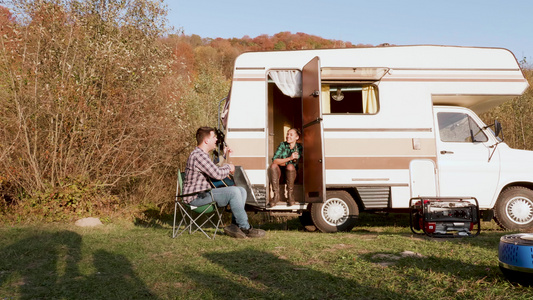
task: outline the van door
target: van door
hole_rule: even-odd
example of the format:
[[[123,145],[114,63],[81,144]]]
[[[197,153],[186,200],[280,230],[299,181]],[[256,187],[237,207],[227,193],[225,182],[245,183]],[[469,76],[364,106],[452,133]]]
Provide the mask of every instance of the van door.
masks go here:
[[[303,126],[302,130],[304,151],[303,152],[303,177],[304,201],[310,203],[316,203],[323,202],[325,198],[325,189],[324,176],[325,172],[324,159],[323,130],[322,117],[321,98],[320,61],[319,57],[315,57],[310,62],[306,64],[302,70],[302,122]]]
[[[496,141],[482,129],[484,126],[474,113],[467,109],[446,107],[435,107],[435,127],[438,132],[436,140],[437,146],[439,191],[441,196],[471,196],[477,199],[481,207],[488,207],[495,195],[499,179],[500,161],[498,149],[493,147]]]

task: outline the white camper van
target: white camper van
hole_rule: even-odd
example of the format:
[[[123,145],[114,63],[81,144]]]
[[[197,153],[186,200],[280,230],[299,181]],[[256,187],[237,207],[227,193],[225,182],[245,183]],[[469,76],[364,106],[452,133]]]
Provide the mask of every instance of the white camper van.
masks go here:
[[[313,225],[324,233],[352,229],[360,210],[408,210],[411,197],[475,197],[485,217],[494,217],[502,227],[515,230],[533,229],[533,152],[508,148],[499,135],[502,127],[497,121],[489,127],[476,115],[522,94],[528,85],[513,54],[505,49],[438,46],[397,46],[390,47],[260,52],[245,53],[236,58],[231,89],[222,117],[221,128],[225,135],[225,141],[233,150],[231,161],[243,169],[249,184],[248,208],[282,214],[290,213],[303,214],[304,225]],[[296,204],[288,207],[283,201],[269,209],[266,205],[272,195],[267,173],[275,151],[290,127],[302,128],[303,160],[299,169],[295,191]]]

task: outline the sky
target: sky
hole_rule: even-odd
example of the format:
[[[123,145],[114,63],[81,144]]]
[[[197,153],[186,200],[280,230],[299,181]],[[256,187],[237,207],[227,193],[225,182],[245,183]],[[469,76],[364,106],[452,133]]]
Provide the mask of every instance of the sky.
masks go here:
[[[385,43],[397,45],[418,45],[422,44],[488,47],[499,47],[511,50],[520,62],[525,58],[529,64],[533,63],[533,0],[344,0],[272,0],[264,1],[242,0],[164,0],[169,9],[168,18],[170,25],[188,35],[196,34],[204,38],[241,38],[246,35],[252,38],[263,34],[272,35],[280,32],[289,31],[293,33],[301,32],[329,39],[350,42],[355,45],[360,44],[378,45]]]

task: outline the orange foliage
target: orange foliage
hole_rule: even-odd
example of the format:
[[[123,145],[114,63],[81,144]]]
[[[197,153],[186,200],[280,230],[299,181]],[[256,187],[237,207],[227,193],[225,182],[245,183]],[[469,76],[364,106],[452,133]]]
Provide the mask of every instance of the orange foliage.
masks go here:
[[[214,48],[216,51],[216,60],[212,55],[208,58],[218,64],[226,78],[231,78],[233,63],[236,57],[243,52],[252,51],[291,50],[312,49],[341,48],[361,47],[361,44],[355,46],[350,42],[325,39],[321,37],[300,32],[294,34],[287,31],[275,34],[272,36],[265,34],[252,38],[246,35],[241,38],[235,38],[225,39],[221,38],[209,39],[206,38],[202,39],[196,35],[188,36],[184,35],[171,37],[167,38],[167,43],[173,44],[172,39],[178,40],[181,44],[175,47],[174,55],[176,60],[181,64],[185,61],[190,62],[192,49],[202,46]],[[188,68],[187,71],[193,76],[197,73],[195,69],[190,69],[190,64],[187,64]],[[206,52],[203,50],[195,53],[205,56]],[[198,57],[196,59],[198,63]]]
[[[180,40],[177,44],[173,52],[175,60],[173,67],[173,70],[179,75],[183,75],[187,76],[190,75],[194,76],[194,62],[195,60],[194,55],[193,48],[190,44]]]
[[[11,12],[6,7],[0,6],[0,33],[5,33],[7,29],[8,31],[9,26],[13,24],[14,23],[14,19]]]
[[[13,29],[15,22],[14,17],[13,17],[11,12],[6,7],[0,6],[0,35],[1,37],[5,37],[9,38],[7,39],[8,41],[10,37],[12,37]],[[8,43],[10,42],[6,41],[4,41],[4,43]]]

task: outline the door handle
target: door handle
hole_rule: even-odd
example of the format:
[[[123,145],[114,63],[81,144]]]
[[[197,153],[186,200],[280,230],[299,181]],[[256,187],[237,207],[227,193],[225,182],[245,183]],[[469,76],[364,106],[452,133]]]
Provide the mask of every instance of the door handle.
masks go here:
[[[454,154],[454,152],[453,151],[449,151],[443,150],[439,152],[444,155],[445,154]]]

